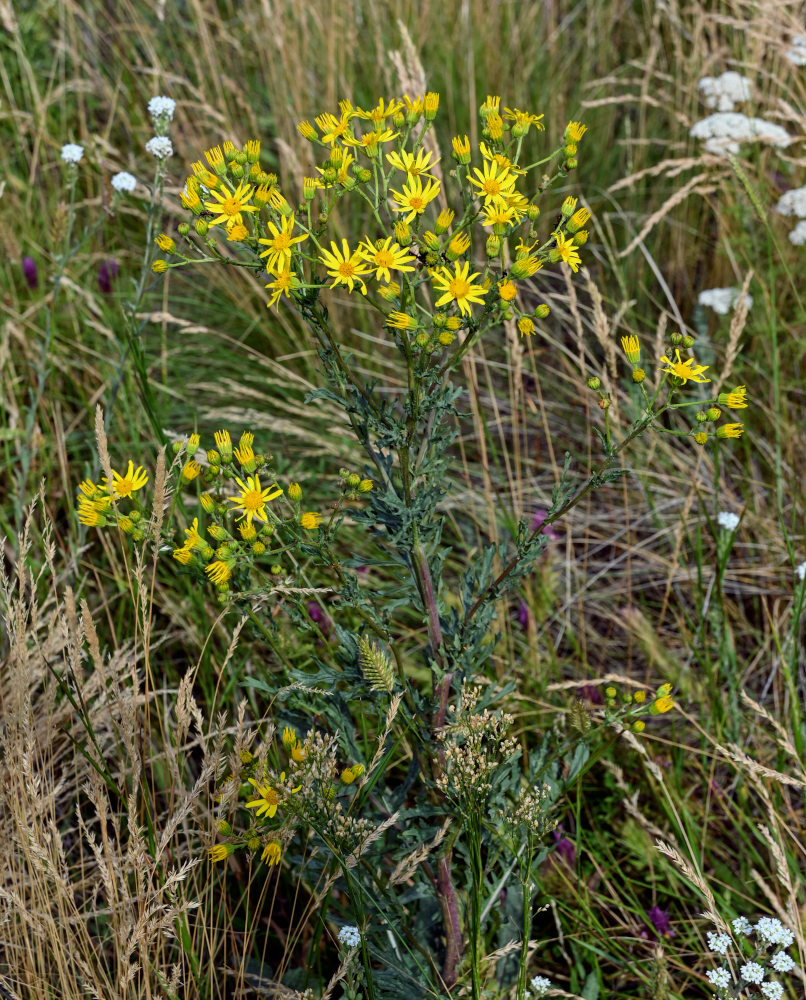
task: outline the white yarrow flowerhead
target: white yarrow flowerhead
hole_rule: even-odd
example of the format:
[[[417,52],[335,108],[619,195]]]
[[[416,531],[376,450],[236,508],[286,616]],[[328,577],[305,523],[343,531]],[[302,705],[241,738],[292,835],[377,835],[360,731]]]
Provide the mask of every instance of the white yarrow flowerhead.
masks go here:
[[[540,997],[544,995],[547,990],[551,988],[552,985],[550,979],[540,976],[535,976],[530,981],[530,987],[535,997]]]
[[[735,932],[739,934],[748,935],[752,930],[752,925],[748,919],[744,916],[739,916],[732,921],[732,925]]]
[[[785,928],[781,921],[773,917],[761,917],[755,926],[754,930],[759,937],[768,944],[776,944],[784,948],[791,946],[794,941],[794,935],[789,929]]]
[[[166,123],[172,120],[176,105],[174,100],[168,97],[162,96],[156,96],[150,99],[148,106],[148,110],[151,117],[155,124],[159,121]]]
[[[792,971],[797,965],[790,956],[785,951],[780,951],[775,954],[770,961],[771,968],[780,973],[786,973]]]
[[[795,568],[795,574],[798,580],[803,581],[806,577],[806,560]]]
[[[361,936],[359,930],[356,926],[349,925],[345,925],[338,931],[338,939],[340,943],[349,947],[357,947],[361,941]]]
[[[720,969],[706,971],[706,976],[713,986],[724,989],[728,989],[731,984],[731,976],[728,969],[724,968]]]
[[[782,215],[795,216],[802,219],[806,217],[806,187],[789,189],[779,199],[776,206],[776,211]]]
[[[67,143],[61,147],[61,159],[66,163],[71,164],[75,164],[79,163],[83,156],[84,150],[83,146],[73,143]]]
[[[734,71],[728,71],[717,77],[705,77],[699,81],[698,88],[706,106],[721,112],[729,112],[733,110],[734,103],[749,100],[751,96],[751,81],[747,78]]]
[[[731,533],[738,527],[740,520],[739,516],[732,512],[726,511],[720,511],[717,516],[717,522],[720,528]]]
[[[761,984],[761,993],[769,1000],[782,1000],[784,993],[782,985],[775,981],[772,981]]]
[[[755,962],[746,962],[740,969],[740,973],[742,977],[746,982],[758,984],[762,983],[764,978],[764,970],[762,966]]]
[[[792,38],[790,48],[785,52],[786,57],[793,65],[800,66],[806,65],[806,36],[799,35]]]
[[[128,193],[134,191],[137,182],[135,177],[129,173],[124,171],[115,174],[111,180],[112,187],[117,191],[123,193]]]
[[[730,936],[724,933],[717,933],[709,931],[707,934],[708,943],[710,950],[719,954],[726,954],[732,942]]]
[[[706,140],[704,148],[708,152],[722,155],[727,152],[735,154],[739,152],[739,143],[754,140],[762,141],[781,148],[788,146],[793,140],[784,129],[779,126],[756,117],[751,118],[741,113],[730,111],[715,113],[695,123],[689,133],[692,137]]]
[[[795,245],[803,245],[806,241],[806,219],[800,221],[788,235],[789,241]]]
[[[729,288],[720,288],[706,289],[699,293],[698,300],[699,305],[713,309],[717,313],[725,315],[739,304],[742,298],[740,289],[727,287]],[[749,293],[745,293],[745,302],[748,309],[752,308],[753,298]]]
[[[156,158],[160,160],[164,159],[173,155],[173,149],[171,141],[167,137],[159,136],[155,136],[148,141],[145,147],[146,151],[150,153]]]

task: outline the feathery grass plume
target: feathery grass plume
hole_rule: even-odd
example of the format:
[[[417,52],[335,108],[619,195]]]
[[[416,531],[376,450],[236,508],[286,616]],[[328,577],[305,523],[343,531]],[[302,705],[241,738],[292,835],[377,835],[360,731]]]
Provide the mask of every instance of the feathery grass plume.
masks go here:
[[[362,636],[359,640],[359,663],[363,674],[372,691],[383,691],[390,694],[394,691],[395,675],[389,656],[375,643]]]

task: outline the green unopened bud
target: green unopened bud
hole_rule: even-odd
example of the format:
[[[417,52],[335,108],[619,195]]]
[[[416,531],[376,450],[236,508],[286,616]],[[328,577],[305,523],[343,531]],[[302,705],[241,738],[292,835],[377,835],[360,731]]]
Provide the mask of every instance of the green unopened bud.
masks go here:
[[[540,214],[540,207],[536,204],[529,204],[526,211],[526,215],[530,222],[535,222],[538,218]]]
[[[225,820],[223,819],[218,822],[217,826],[218,832],[222,835],[226,836],[231,834],[232,830],[231,825]]]
[[[394,228],[395,236],[400,246],[403,247],[410,245],[412,237],[409,225],[404,220],[399,220],[395,223]]]
[[[177,455],[183,450],[184,446],[183,442],[174,442],[171,447],[173,454]]]
[[[338,174],[337,170],[331,165],[327,165],[321,175],[324,183],[329,186],[335,185]]]
[[[633,369],[632,378],[634,382],[640,384],[645,380],[646,376],[644,369],[640,368]]]
[[[372,173],[369,169],[365,168],[360,168],[356,173],[358,181],[362,183],[368,183],[372,177]]]
[[[272,575],[278,576],[282,574],[283,569],[281,564],[274,564],[270,567],[270,571]]]
[[[431,231],[427,231],[422,235],[423,242],[427,250],[439,252],[441,248],[441,244],[439,239],[435,233]]]
[[[591,390],[596,391],[600,389],[601,385],[601,381],[597,376],[592,376],[587,379],[587,385]]]
[[[538,318],[542,319],[547,317],[550,313],[550,308],[546,303],[541,303],[536,307],[534,311],[534,315]]]
[[[708,419],[708,414],[704,411],[698,411],[696,414],[696,419],[698,423],[705,423]]]
[[[486,245],[486,256],[491,259],[495,258],[499,255],[501,246],[501,241],[500,237],[493,233],[487,238]]]
[[[185,237],[189,234],[190,228],[189,224],[186,222],[180,222],[177,228],[179,234]]]
[[[224,561],[230,558],[233,553],[232,547],[226,544],[221,544],[216,550],[216,556],[219,561]]]
[[[587,242],[589,235],[588,230],[583,229],[578,231],[574,234],[574,241],[578,246],[582,246]]]
[[[134,510],[128,514],[130,520],[135,524],[139,523],[141,519],[142,515],[138,511]]]
[[[252,545],[252,551],[255,556],[262,556],[266,551],[266,546],[263,542],[257,541]]]
[[[710,407],[706,413],[708,421],[712,422],[716,422],[720,418],[721,414],[721,410],[716,407]]]
[[[424,331],[417,334],[415,338],[415,344],[422,349],[428,348],[430,341],[430,335]]]
[[[577,168],[578,164],[576,157],[570,157],[564,162],[564,167],[568,170],[572,170]]]
[[[563,151],[566,158],[573,157],[577,155],[578,148],[576,143],[567,143],[564,147]]]
[[[447,320],[447,316],[443,311],[439,311],[434,313],[432,317],[432,323],[435,328],[440,329],[444,328],[446,324]]]
[[[670,335],[670,341],[672,345],[677,346],[681,344],[683,340],[682,336],[678,331]]]
[[[209,227],[208,223],[205,219],[197,218],[194,223],[194,227],[198,235],[203,237],[207,235]]]
[[[694,338],[689,335],[684,335],[682,339],[682,346],[687,349],[693,348],[694,343]]]
[[[244,175],[244,170],[242,166],[236,162],[230,165],[230,173],[234,180],[241,180]]]
[[[348,475],[346,482],[348,486],[353,489],[357,488],[361,480],[360,476],[354,473]]]
[[[425,256],[425,261],[426,265],[430,267],[434,267],[438,264],[440,260],[440,256],[439,252],[433,251],[428,251]]]

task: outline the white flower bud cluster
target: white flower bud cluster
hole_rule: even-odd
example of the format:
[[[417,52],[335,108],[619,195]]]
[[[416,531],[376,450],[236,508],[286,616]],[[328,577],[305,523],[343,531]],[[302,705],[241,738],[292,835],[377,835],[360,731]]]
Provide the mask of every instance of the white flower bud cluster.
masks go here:
[[[787,132],[779,126],[757,117],[752,118],[738,112],[729,111],[715,113],[695,123],[689,133],[692,137],[705,140],[704,148],[706,152],[722,155],[729,153],[739,153],[740,143],[753,140],[765,142],[780,148],[785,148],[793,141]]]
[[[758,986],[762,997],[766,1000],[782,1000],[785,988],[775,979],[767,978],[771,971],[780,974],[792,972],[796,967],[795,961],[783,950],[794,943],[794,934],[775,917],[761,917],[754,926],[745,916],[739,916],[732,921],[734,933],[746,937],[755,936],[753,957],[739,965],[739,979],[735,981],[729,968],[725,967],[707,971],[706,978],[719,992],[720,1000],[729,996],[744,995],[744,990],[749,986]],[[710,950],[724,956],[732,950],[733,942],[729,934],[708,932],[707,937]],[[772,946],[778,946],[781,950],[777,951],[769,958],[766,951]],[[733,954],[737,964],[741,959],[741,955]]]

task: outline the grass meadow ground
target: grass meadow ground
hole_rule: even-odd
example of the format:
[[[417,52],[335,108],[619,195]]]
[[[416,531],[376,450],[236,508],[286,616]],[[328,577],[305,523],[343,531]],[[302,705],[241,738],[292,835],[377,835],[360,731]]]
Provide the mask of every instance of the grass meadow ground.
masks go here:
[[[0,697],[0,996],[19,998],[333,998],[578,996],[587,1000],[803,997],[806,953],[804,691],[806,334],[796,192],[806,184],[806,26],[801,5],[788,0],[537,2],[458,0],[142,4],[0,2],[0,258],[1,534],[5,537]],[[541,199],[540,239],[561,225],[567,196],[592,213],[578,271],[551,259],[520,288],[537,330],[525,337],[505,300],[482,338],[459,332],[453,404],[428,366],[434,341],[382,326],[368,300],[340,285],[321,294],[328,312],[267,308],[266,272],[243,266],[231,242],[212,265],[152,270],[156,258],[176,263],[169,241],[205,249],[180,201],[192,165],[218,144],[261,139],[259,167],[295,200],[324,155],[296,126],[327,111],[432,91],[441,95],[430,137],[447,188],[453,137],[467,135],[478,164],[487,95],[545,117],[523,142],[532,160],[556,150],[570,121],[588,130]],[[594,483],[603,455],[644,418],[646,399],[620,344],[637,336],[652,399],[663,352],[690,346],[712,383],[684,387],[687,402],[746,385],[748,406],[721,418],[743,422],[744,434],[699,445],[689,432],[695,410],[667,412],[616,456],[629,474]],[[221,429],[255,434],[240,443],[240,477],[265,469],[285,490],[273,536],[228,535],[220,501],[199,499],[228,455]],[[150,477],[123,529],[82,523],[80,483],[98,484],[131,461]],[[329,212],[328,237],[355,246],[367,230],[367,203],[344,198]],[[167,131],[174,154],[161,162],[148,152],[155,94],[177,102]],[[198,515],[217,546],[217,590],[184,538]],[[233,567],[245,545],[281,553],[256,584]],[[750,81],[740,100],[697,85],[730,70]],[[202,476],[180,480],[192,432],[201,435]],[[732,110],[748,117],[710,127],[710,141],[689,134],[696,123]],[[736,289],[724,313],[700,303],[701,292]],[[333,511],[326,528],[307,529],[302,512]],[[137,179],[133,193],[117,193],[110,180],[122,171]],[[484,270],[486,233],[471,249],[474,273]],[[732,149],[718,143],[728,129],[750,129]],[[493,583],[512,557],[514,586]],[[84,148],[72,166],[60,154],[69,142]]]

